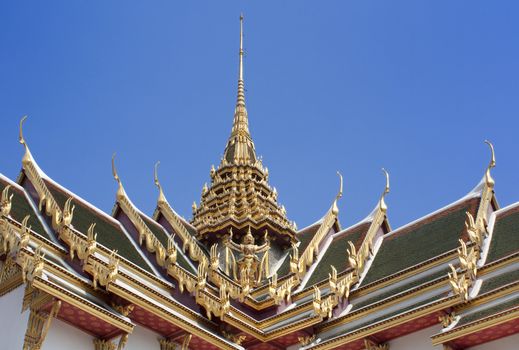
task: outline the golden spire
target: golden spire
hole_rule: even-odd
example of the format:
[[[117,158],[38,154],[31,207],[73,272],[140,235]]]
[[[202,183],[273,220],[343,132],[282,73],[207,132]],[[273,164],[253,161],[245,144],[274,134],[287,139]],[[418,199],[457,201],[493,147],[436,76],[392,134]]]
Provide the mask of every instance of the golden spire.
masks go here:
[[[248,116],[245,104],[244,71],[243,14],[240,18],[239,64],[238,75],[238,89],[231,134],[227,142],[221,162],[217,168],[211,167],[210,174],[211,184],[204,185],[199,206],[195,203],[192,207],[193,211],[192,223],[197,230],[200,237],[207,237],[214,243],[230,228],[237,230],[241,235],[245,235],[248,227],[256,240],[260,239],[260,233],[267,229],[272,232],[273,242],[277,240],[280,244],[287,245],[295,239],[295,224],[287,219],[285,208],[277,203],[277,191],[268,185],[268,171],[263,167],[262,160],[256,156],[255,147],[250,134],[248,124]]]
[[[248,127],[248,115],[245,104],[245,94],[243,72],[243,59],[244,55],[243,42],[243,14],[240,17],[240,36],[239,59],[238,85],[237,98],[234,114],[232,130],[224,153],[224,157],[227,162],[237,164],[250,163],[254,164],[256,161],[254,146]]]

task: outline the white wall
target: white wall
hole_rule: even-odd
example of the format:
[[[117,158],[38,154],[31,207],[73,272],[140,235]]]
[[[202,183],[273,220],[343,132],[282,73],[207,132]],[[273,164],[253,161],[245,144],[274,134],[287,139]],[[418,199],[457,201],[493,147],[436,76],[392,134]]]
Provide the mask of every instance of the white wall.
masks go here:
[[[0,298],[0,350],[22,350],[29,314],[28,310],[21,314],[24,291],[24,284]],[[42,350],[94,350],[93,337],[86,333],[68,324],[57,319],[53,319],[48,333],[43,345]],[[140,326],[136,326],[132,334],[130,334],[125,350],[160,349],[158,339],[158,335]],[[119,342],[117,338],[114,342]]]
[[[94,350],[93,338],[86,333],[68,324],[57,319],[53,319],[49,331],[43,344],[42,350],[59,350],[63,349],[84,350]]]
[[[483,344],[474,347],[468,348],[471,350],[517,350],[519,347],[519,334],[515,334],[504,338],[498,339],[494,341]]]
[[[395,339],[389,342],[390,349],[401,350],[441,350],[442,346],[432,346],[431,336],[438,333],[441,329],[440,325],[436,325]]]
[[[15,350],[22,349],[29,313],[28,310],[21,315],[22,304],[24,292],[24,284],[16,289],[1,297],[0,298],[0,330],[1,348],[7,350]]]
[[[42,349],[43,350],[94,350],[93,337],[82,331],[64,322],[54,319]],[[125,350],[133,350],[154,349],[159,350],[160,348],[158,340],[159,337],[154,333],[140,326],[136,326],[134,329],[132,334],[130,334]],[[113,340],[114,343],[118,344],[119,339],[118,337]]]
[[[128,342],[124,350],[155,350],[153,349],[160,350],[159,340],[160,336],[151,331],[140,326],[135,326],[133,333],[129,335]]]

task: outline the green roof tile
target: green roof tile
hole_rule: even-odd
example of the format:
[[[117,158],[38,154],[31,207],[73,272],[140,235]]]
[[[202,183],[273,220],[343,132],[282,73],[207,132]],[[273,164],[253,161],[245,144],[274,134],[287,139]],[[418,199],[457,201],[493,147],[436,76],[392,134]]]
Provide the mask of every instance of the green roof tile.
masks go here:
[[[486,263],[490,263],[515,252],[519,251],[519,208],[515,208],[511,213],[504,213],[498,216],[494,227],[488,255]]]
[[[447,276],[447,275],[450,270],[447,266],[446,268],[432,274],[423,277],[416,280],[405,283],[395,288],[390,289],[391,286],[384,287],[388,290],[370,298],[368,298],[358,303],[353,302],[352,312],[368,305],[376,303],[392,296],[414,288],[426,283],[430,282],[436,279]]]
[[[508,284],[519,281],[519,270],[513,270],[494,276],[483,281],[482,285],[479,291],[478,296],[483,294],[499,288]]]
[[[456,327],[462,326],[467,324],[499,313],[511,309],[519,307],[519,296],[506,301],[495,305],[491,307],[480,310],[466,315],[462,317],[456,325]]]
[[[426,218],[392,235],[385,237],[381,246],[362,284],[365,285],[388,276],[452,250],[459,246],[459,239],[464,229],[464,224],[466,216],[465,211],[473,213],[476,209],[479,202],[479,197],[462,203],[454,207],[448,208],[432,217]]]
[[[34,211],[26,196],[24,191],[20,190],[17,186],[12,183],[10,183],[4,179],[0,178],[0,193],[7,185],[11,185],[10,191],[9,193],[14,195],[12,201],[12,205],[10,215],[13,219],[21,223],[25,216],[30,215],[28,223],[31,227],[31,229],[37,233],[45,238],[50,239],[50,238],[39,219],[37,212]]]

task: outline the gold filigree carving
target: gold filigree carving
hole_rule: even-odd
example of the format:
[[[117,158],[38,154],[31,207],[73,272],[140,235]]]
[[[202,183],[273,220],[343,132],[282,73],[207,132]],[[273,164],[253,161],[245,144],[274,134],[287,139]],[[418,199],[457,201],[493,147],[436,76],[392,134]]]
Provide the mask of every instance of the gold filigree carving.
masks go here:
[[[249,227],[247,234],[243,236],[241,244],[237,244],[232,240],[233,234],[232,227],[229,231],[229,237],[224,240],[225,247],[240,253],[241,257],[236,263],[239,273],[238,279],[243,290],[249,291],[252,287],[259,285],[259,284],[263,277],[268,275],[268,252],[270,248],[270,242],[268,238],[268,231],[265,229],[264,242],[262,245],[255,245],[255,239]],[[257,254],[259,254],[264,253],[260,262]],[[234,257],[232,261],[236,261]],[[244,292],[245,295],[249,294]]]
[[[178,344],[168,339],[158,339],[160,347],[160,350],[177,350]]]
[[[98,339],[94,339],[93,341],[95,350],[116,350],[116,346],[114,343],[109,340]]]
[[[97,233],[95,232],[95,228],[96,224],[92,223],[88,228],[87,232],[86,241],[84,237],[77,234],[68,228],[66,228],[60,231],[60,236],[64,241],[68,243],[69,247],[69,253],[72,260],[77,255],[78,258],[83,261],[87,259],[95,250],[97,246]]]
[[[117,344],[111,341],[112,340],[98,339],[94,339],[93,341],[95,350],[123,350],[126,345],[128,340],[129,334],[125,333],[125,334],[121,335]]]
[[[196,299],[198,303],[206,309],[206,314],[208,319],[211,320],[213,315],[223,320],[225,314],[229,313],[230,306],[230,302],[229,295],[226,284],[223,284],[219,290],[219,300],[207,294],[208,293],[201,290],[197,291]]]
[[[158,178],[158,162],[155,167],[155,183],[159,190],[159,197],[157,203],[159,210],[166,219],[173,229],[179,236],[183,243],[183,251],[188,253],[192,260],[199,262],[207,258],[195,239],[188,231],[183,224],[181,220],[171,207],[168,202],[164,194]]]
[[[162,243],[156,237],[145,222],[136,208],[127,196],[115,166],[115,153],[112,159],[112,170],[114,178],[118,182],[117,201],[121,209],[127,216],[135,227],[139,235],[139,243],[141,246],[144,242],[148,252],[155,253],[155,258],[158,265],[167,269],[171,265],[176,263],[177,255],[176,247],[172,236],[168,236],[168,248],[164,247]],[[160,195],[163,196],[162,189],[159,182]],[[158,183],[158,179],[156,177],[156,183]]]
[[[454,295],[459,296],[462,301],[467,301],[469,297],[468,293],[470,285],[470,281],[465,274],[458,274],[457,269],[451,264],[449,264],[451,271],[448,275],[450,284]]]
[[[214,271],[218,269],[219,265],[219,261],[220,255],[218,252],[218,244],[213,244],[210,249],[210,269]]]
[[[461,239],[459,240],[460,246],[457,251],[460,264],[460,272],[459,274],[452,264],[450,264],[451,272],[449,275],[449,281],[454,294],[459,295],[462,301],[468,301],[469,297],[469,290],[477,278],[478,268],[477,264],[480,257],[484,235],[484,228],[478,227],[471,214],[467,212],[467,218],[465,223],[470,241],[470,246],[464,241]]]
[[[244,335],[240,335],[229,333],[231,332],[222,331],[222,335],[228,340],[236,344],[236,345],[240,345],[246,340],[246,336]]]
[[[44,265],[44,257],[45,255],[42,251],[42,246],[39,246],[34,252],[31,258],[28,254],[23,260],[22,265],[22,275],[23,281],[29,285],[33,284],[32,283],[35,277],[40,277],[43,271]]]
[[[6,217],[9,216],[11,210],[12,204],[12,200],[14,195],[12,194],[9,195],[9,191],[11,187],[11,185],[7,185],[2,191],[0,202],[0,211],[1,215]]]
[[[17,233],[18,228],[14,228],[12,224],[6,220],[2,220],[2,225],[4,228],[1,233],[0,240],[2,247],[4,252],[16,255],[21,249],[26,248],[28,244],[30,239],[30,235],[31,227],[27,226],[30,216],[28,215],[22,220],[21,227],[19,230],[19,236]]]
[[[456,315],[454,311],[451,312],[447,313],[446,313],[439,316],[438,319],[444,328],[445,328],[452,324],[455,320],[456,319]]]
[[[274,273],[269,283],[269,287],[268,289],[270,297],[271,297],[276,305],[279,305],[282,301],[286,300],[287,304],[291,302],[291,296],[293,288],[295,288],[299,282],[297,278],[293,276],[284,281],[281,285],[278,286],[277,277],[277,273]]]
[[[197,291],[204,290],[206,285],[208,271],[207,260],[203,260],[205,261],[200,262],[198,266],[197,275],[197,280],[196,289]]]
[[[189,345],[192,338],[192,334],[189,334],[189,333],[184,336],[183,341],[181,346],[181,350],[187,350],[189,349]]]
[[[309,336],[311,335],[300,337],[297,338],[299,343],[301,346],[305,346],[309,345],[316,340],[316,336],[314,333],[313,335]]]
[[[460,248],[457,249],[460,262],[460,266],[462,270],[465,270],[465,274],[467,278],[471,283],[475,281],[477,276],[477,262],[479,255],[478,250],[473,246],[468,248],[466,243],[460,238]]]
[[[24,292],[24,295],[22,303],[22,312],[26,311],[27,309],[32,308],[37,310],[46,305],[47,305],[53,301],[53,297],[51,295],[44,292],[38,289],[34,288],[30,285],[26,284]]]
[[[93,285],[96,290],[98,285],[105,286],[105,287],[111,283],[113,283],[117,277],[118,273],[119,264],[119,260],[117,257],[117,251],[115,250],[110,254],[109,259],[107,264],[94,260],[89,261],[91,268],[91,273],[93,277]]]
[[[7,256],[6,260],[2,264],[0,272],[0,296],[4,295],[22,284],[23,280],[22,276],[21,269],[16,263],[12,256]]]
[[[134,304],[123,305],[119,305],[114,303],[112,303],[112,307],[118,312],[122,315],[126,317],[134,310],[135,306]]]
[[[315,313],[321,317],[326,317],[331,318],[333,309],[336,305],[336,300],[332,294],[323,299],[321,296],[321,290],[316,286],[314,286],[313,303],[312,301],[313,308]]]
[[[487,233],[484,222],[483,218],[478,218],[476,223],[471,213],[467,211],[466,214],[466,218],[465,225],[468,237],[478,251],[481,251],[483,241]]]
[[[177,281],[180,292],[184,292],[186,290],[191,293],[195,291],[197,284],[197,279],[193,277],[178,265],[170,265],[167,270],[170,275],[174,277]]]
[[[390,350],[389,343],[378,343],[370,339],[364,339],[364,345],[366,350]]]
[[[23,350],[40,350],[42,346],[47,334],[51,324],[53,318],[55,318],[58,313],[61,306],[61,301],[55,301],[53,305],[49,314],[44,313],[35,309],[31,308],[24,340]]]
[[[20,120],[19,137],[19,142],[25,147],[25,153],[22,159],[22,165],[26,175],[36,190],[40,199],[39,206],[40,212],[45,206],[45,213],[52,218],[51,222],[54,229],[59,231],[59,230],[62,225],[63,214],[59,206],[48,189],[44,181],[41,176],[37,166],[33,158],[23,134],[23,124],[27,117],[26,115]]]
[[[338,298],[337,302],[344,300],[342,299],[348,300],[350,293],[351,288],[358,280],[358,275],[352,272],[345,275],[342,279],[338,280],[336,268],[332,264],[331,269],[332,270],[329,276],[329,281],[330,291]]]
[[[350,266],[353,270],[356,275],[359,276],[361,267],[359,256],[357,254],[356,249],[354,245],[351,241],[348,241],[349,248],[347,248],[348,258],[348,262]]]

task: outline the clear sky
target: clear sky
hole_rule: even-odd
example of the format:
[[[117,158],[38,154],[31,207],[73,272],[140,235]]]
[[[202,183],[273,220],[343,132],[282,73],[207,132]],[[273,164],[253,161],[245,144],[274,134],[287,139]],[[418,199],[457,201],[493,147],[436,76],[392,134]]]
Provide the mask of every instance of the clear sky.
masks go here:
[[[350,225],[366,216],[375,205],[385,184],[380,167],[385,166],[391,174],[391,192],[387,198],[390,222],[395,228],[461,198],[479,182],[490,159],[485,138],[495,143],[497,166],[494,170],[497,197],[502,207],[519,200],[519,40],[519,1],[460,1],[405,1],[90,1],[1,1],[0,6],[0,172],[14,180],[21,168],[22,146],[17,143],[19,118],[28,113],[24,134],[39,165],[53,179],[108,212],[115,201],[116,184],[111,175],[110,158],[116,151],[118,170],[129,197],[144,211],[152,214],[158,193],[153,183],[153,164],[161,160],[159,175],[169,201],[179,213],[190,218],[192,200],[199,200],[203,183],[209,180],[210,164],[218,164],[230,131],[235,101],[238,64],[239,13],[245,13],[245,73],[246,97],[253,139],[290,218],[302,228],[323,216],[338,190],[337,169],[345,176],[345,192],[340,204],[342,226]]]

